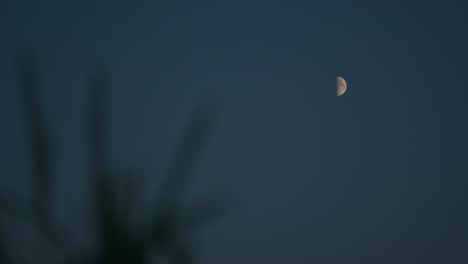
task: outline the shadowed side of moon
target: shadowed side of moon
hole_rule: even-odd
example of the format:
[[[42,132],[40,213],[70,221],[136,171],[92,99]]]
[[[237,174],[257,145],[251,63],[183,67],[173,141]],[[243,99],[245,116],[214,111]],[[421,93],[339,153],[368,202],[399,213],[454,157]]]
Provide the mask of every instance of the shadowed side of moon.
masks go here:
[[[337,96],[340,96],[344,94],[347,88],[347,84],[345,80],[341,77],[337,76]]]

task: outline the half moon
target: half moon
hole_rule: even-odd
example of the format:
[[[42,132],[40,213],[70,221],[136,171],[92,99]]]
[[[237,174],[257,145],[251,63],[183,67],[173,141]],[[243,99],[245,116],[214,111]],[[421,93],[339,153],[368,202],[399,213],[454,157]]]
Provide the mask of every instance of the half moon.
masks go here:
[[[344,94],[347,88],[347,84],[345,80],[341,77],[337,76],[337,96],[340,96]]]

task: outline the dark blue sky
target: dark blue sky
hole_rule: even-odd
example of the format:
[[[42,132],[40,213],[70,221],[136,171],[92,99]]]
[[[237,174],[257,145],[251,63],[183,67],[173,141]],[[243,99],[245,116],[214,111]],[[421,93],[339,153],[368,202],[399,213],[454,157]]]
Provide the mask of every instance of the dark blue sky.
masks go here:
[[[468,231],[467,128],[466,121],[468,92],[466,83],[468,54],[467,5],[450,1],[228,1],[127,1],[127,5],[116,1],[6,1],[0,3],[0,98],[2,127],[1,132],[1,189],[14,189],[27,195],[25,153],[15,80],[15,53],[26,45],[34,45],[39,53],[50,124],[60,153],[58,171],[63,177],[60,192],[61,218],[77,230],[86,230],[86,221],[80,219],[85,204],[80,186],[85,186],[80,176],[85,172],[83,133],[86,79],[91,72],[103,64],[108,66],[112,75],[111,115],[113,163],[115,167],[137,166],[149,177],[157,174],[165,163],[191,111],[201,99],[214,94],[222,103],[221,120],[199,167],[193,192],[224,191],[236,201],[237,210],[203,234],[200,246],[202,263],[468,263]],[[336,75],[347,79],[348,91],[341,97],[335,97]]]

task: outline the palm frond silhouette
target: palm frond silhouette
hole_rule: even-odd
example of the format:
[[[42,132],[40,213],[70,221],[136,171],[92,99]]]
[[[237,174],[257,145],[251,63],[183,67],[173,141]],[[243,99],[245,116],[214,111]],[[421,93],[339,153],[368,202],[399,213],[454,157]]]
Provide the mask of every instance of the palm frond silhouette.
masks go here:
[[[152,211],[143,212],[144,218],[135,217],[136,208],[146,199],[144,193],[146,183],[140,175],[111,171],[109,164],[108,141],[110,131],[108,129],[108,95],[110,83],[109,74],[104,71],[96,72],[89,80],[87,96],[87,130],[89,176],[92,183],[94,206],[93,215],[98,237],[98,246],[89,256],[80,251],[67,233],[54,218],[54,191],[56,178],[53,173],[53,147],[45,120],[41,94],[37,59],[33,52],[21,53],[18,63],[18,81],[28,141],[32,173],[32,201],[26,201],[12,194],[0,196],[0,215],[27,219],[62,256],[63,263],[146,263],[152,252],[165,258],[170,263],[192,263],[194,259],[194,252],[189,242],[189,236],[205,225],[225,215],[226,211],[226,203],[220,202],[220,197],[214,197],[193,206],[185,213],[185,219],[179,219],[183,214],[181,205],[192,180],[197,163],[207,144],[215,125],[216,118],[214,105],[206,103],[194,111],[163,177],[156,198],[156,206]],[[8,241],[0,230],[0,263],[7,263],[10,258],[5,246]]]

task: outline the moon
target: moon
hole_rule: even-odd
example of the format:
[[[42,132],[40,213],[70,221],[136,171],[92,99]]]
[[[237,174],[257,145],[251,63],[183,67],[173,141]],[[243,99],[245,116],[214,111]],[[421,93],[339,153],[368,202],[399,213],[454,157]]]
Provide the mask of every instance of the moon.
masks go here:
[[[343,77],[337,76],[337,96],[340,96],[344,94],[347,88],[347,84],[345,80],[342,78]]]

